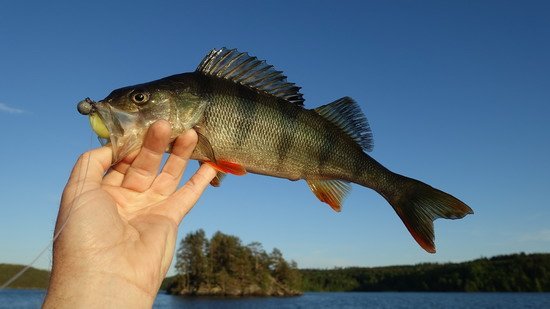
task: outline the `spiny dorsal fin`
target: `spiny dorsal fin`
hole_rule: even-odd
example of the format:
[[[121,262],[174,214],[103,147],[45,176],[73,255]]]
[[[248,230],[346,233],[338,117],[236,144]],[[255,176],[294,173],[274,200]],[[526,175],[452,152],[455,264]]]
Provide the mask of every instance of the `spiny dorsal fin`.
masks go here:
[[[248,87],[254,90],[264,92],[298,105],[303,106],[303,95],[299,92],[300,88],[293,83],[287,82],[286,77],[281,71],[276,71],[272,65],[268,65],[265,60],[258,60],[257,57],[252,57],[246,53],[239,52],[235,49],[228,49],[224,47],[220,49],[213,49],[201,62],[197,67],[196,72],[229,80]]]
[[[339,127],[361,146],[362,149],[366,151],[372,151],[373,147],[373,135],[371,129],[365,116],[355,101],[349,97],[344,97],[342,98],[330,103],[319,107],[315,109],[316,112]]]

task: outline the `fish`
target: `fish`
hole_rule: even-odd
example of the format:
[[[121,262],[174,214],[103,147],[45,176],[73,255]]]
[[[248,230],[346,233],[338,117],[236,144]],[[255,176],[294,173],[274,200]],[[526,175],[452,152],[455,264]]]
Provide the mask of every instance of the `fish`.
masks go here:
[[[251,173],[294,180],[304,180],[317,198],[337,212],[341,211],[343,201],[350,191],[352,183],[372,189],[381,195],[390,204],[414,239],[428,253],[436,253],[433,221],[438,218],[459,219],[474,212],[468,205],[451,195],[422,182],[390,171],[368,154],[373,148],[373,134],[367,119],[356,102],[347,96],[313,109],[305,108],[303,95],[296,84],[288,82],[286,76],[265,61],[244,52],[224,47],[210,51],[193,72],[178,74],[153,81],[113,90],[106,98],[97,102],[87,98],[79,103],[77,108],[80,113],[89,116],[91,125],[103,144],[110,144],[113,150],[113,165],[141,146],[147,129],[155,121],[163,119],[171,123],[173,138],[187,130],[194,129],[199,137],[191,158],[216,169],[217,173],[211,184],[219,187],[225,174],[240,175]]]

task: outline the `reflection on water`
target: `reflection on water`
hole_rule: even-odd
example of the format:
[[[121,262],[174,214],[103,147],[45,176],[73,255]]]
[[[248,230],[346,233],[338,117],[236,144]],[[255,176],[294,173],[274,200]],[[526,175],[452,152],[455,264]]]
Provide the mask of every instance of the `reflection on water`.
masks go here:
[[[269,298],[187,298],[163,294],[159,294],[153,308],[281,308],[413,308],[550,308],[550,293],[429,293],[397,292],[370,292],[368,293],[307,293],[299,297]],[[9,290],[0,291],[0,308],[40,308],[45,292],[41,290]]]
[[[396,308],[550,308],[550,293],[424,293],[402,292],[366,292],[364,293],[307,293],[299,297],[277,298],[247,298],[241,299],[187,298],[164,295],[159,295],[155,303],[156,308],[270,308]]]

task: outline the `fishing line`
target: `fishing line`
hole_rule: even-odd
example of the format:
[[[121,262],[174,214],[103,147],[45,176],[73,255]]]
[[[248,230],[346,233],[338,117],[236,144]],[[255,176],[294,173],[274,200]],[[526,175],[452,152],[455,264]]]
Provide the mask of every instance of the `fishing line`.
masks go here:
[[[77,185],[74,191],[74,198],[69,208],[66,218],[59,229],[54,235],[52,239],[40,252],[32,261],[3,284],[0,287],[0,291],[8,287],[12,283],[24,274],[27,270],[31,268],[42,255],[52,247],[54,243],[64,229],[69,220],[71,214],[73,210],[74,206],[79,200],[82,192],[84,188],[85,180],[87,176],[89,166],[91,158],[89,155],[86,162],[79,162],[81,166],[85,163],[84,177],[81,185],[79,180],[80,180],[81,169],[79,166],[76,177],[77,181]],[[93,133],[91,133],[90,138],[90,144],[88,149],[92,149],[93,137]]]

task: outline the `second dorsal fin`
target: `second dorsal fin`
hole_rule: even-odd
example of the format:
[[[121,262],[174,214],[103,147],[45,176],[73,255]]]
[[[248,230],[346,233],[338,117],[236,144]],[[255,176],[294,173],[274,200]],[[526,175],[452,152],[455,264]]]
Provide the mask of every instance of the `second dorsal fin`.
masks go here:
[[[300,88],[293,83],[287,82],[286,77],[281,71],[276,71],[272,65],[268,65],[265,60],[260,60],[245,53],[239,52],[235,49],[228,49],[224,47],[220,49],[214,49],[205,57],[197,67],[196,72],[229,80],[248,87],[254,90],[264,92],[298,105],[303,106],[303,95],[299,92]]]
[[[336,125],[357,142],[364,151],[371,151],[373,148],[373,135],[366,118],[357,104],[351,97],[344,97],[332,102],[314,109],[319,114],[331,122]]]

